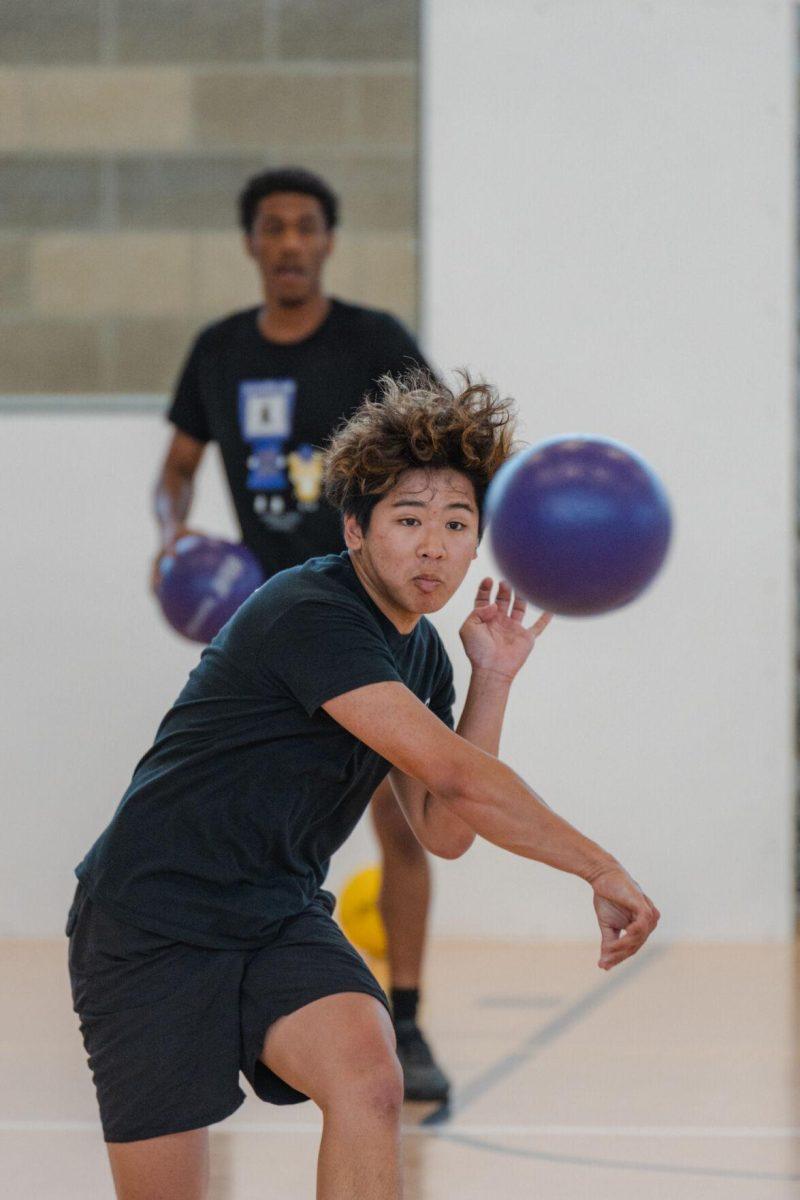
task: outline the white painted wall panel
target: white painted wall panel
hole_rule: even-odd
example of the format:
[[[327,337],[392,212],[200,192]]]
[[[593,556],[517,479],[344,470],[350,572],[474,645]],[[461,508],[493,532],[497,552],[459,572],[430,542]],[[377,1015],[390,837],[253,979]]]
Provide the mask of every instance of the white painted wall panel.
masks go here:
[[[515,690],[502,753],[555,807],[622,857],[664,908],[663,936],[735,939],[783,937],[791,930],[793,607],[793,323],[794,5],[750,0],[572,0],[565,4],[519,0],[426,0],[423,43],[423,301],[426,344],[440,367],[468,364],[517,398],[527,440],[572,431],[602,432],[633,444],[659,469],[673,497],[677,528],[671,558],[658,584],[632,608],[598,619],[554,623]],[[482,847],[460,863],[439,869],[438,929],[453,933],[577,936],[592,929],[584,885]],[[455,602],[441,623],[452,646],[462,607]]]

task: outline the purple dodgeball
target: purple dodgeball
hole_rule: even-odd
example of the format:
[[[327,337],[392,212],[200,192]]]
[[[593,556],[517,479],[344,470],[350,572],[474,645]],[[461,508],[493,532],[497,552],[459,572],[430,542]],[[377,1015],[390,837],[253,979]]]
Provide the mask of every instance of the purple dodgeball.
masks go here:
[[[499,471],[490,485],[487,504],[492,550],[504,577],[528,600],[540,608],[564,615],[592,615],[616,609],[634,600],[654,578],[664,561],[671,536],[670,504],[665,489],[652,468],[632,449],[612,439],[586,435],[573,435],[546,440],[514,456]]]
[[[184,637],[203,643],[210,642],[241,605],[264,581],[264,573],[256,557],[243,545],[197,535],[186,535],[175,544],[175,554],[162,560],[157,594],[165,617],[171,626]]]

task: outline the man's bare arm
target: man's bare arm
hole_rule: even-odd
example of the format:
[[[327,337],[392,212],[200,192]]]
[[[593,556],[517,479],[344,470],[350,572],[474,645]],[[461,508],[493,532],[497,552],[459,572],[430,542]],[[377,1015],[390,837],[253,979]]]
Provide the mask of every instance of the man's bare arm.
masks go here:
[[[154,510],[160,529],[161,545],[153,566],[151,582],[154,589],[158,582],[158,564],[164,555],[168,553],[181,534],[187,531],[186,522],[192,505],[194,490],[194,478],[205,449],[206,444],[177,429],[170,442],[154,491]]]
[[[612,966],[633,954],[651,933],[658,919],[657,910],[612,856],[556,814],[511,768],[450,730],[400,683],[388,682],[361,687],[325,703],[324,707],[331,717],[407,775],[424,785],[433,805],[445,806],[434,816],[426,814],[425,822],[443,838],[448,812],[485,839],[509,851],[584,878],[595,890],[595,906],[603,934],[602,967]]]
[[[523,624],[527,605],[522,597],[514,594],[507,581],[500,580],[493,598],[494,584],[488,575],[478,585],[473,609],[458,632],[472,668],[467,697],[457,731],[460,736],[478,748],[496,757],[498,753],[503,722],[512,681],[529,657],[538,638],[549,625],[552,615],[544,612],[530,627]],[[474,831],[416,780],[393,767],[390,777],[396,796],[419,840],[440,857],[457,857],[474,841]]]
[[[176,532],[183,526],[190,510],[193,497],[193,481],[205,449],[205,444],[180,430],[176,430],[171,440],[155,489],[155,513],[161,529],[162,541],[165,547],[174,541]]]
[[[451,731],[401,683],[388,682],[362,687],[328,702],[323,707],[335,720],[400,770],[424,785],[434,804],[444,805],[443,825],[449,812],[487,840],[518,855],[531,858],[587,879],[614,860],[553,812],[510,767]]]
[[[467,825],[450,809],[429,792],[425,784],[394,767],[389,774],[390,783],[411,827],[422,844],[433,853],[446,858],[460,857],[474,841],[475,831]],[[495,756],[498,752],[502,725],[511,685],[510,680],[492,671],[473,670],[465,704],[456,731],[458,735],[480,749]]]

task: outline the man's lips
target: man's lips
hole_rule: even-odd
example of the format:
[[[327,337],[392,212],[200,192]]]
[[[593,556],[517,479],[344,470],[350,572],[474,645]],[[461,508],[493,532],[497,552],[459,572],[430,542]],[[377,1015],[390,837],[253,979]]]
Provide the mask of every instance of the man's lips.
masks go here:
[[[438,587],[444,582],[437,577],[427,576],[416,576],[413,580],[420,590],[426,593],[434,591]]]

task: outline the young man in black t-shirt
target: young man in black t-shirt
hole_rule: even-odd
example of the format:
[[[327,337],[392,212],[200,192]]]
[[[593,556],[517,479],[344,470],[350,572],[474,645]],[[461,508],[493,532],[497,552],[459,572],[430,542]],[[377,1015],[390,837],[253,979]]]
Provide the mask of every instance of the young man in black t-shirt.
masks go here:
[[[331,250],[338,217],[338,199],[324,181],[304,170],[289,167],[254,177],[243,190],[239,205],[246,250],[259,267],[265,304],[229,316],[205,329],[195,341],[180,377],[168,416],[175,428],[157,487],[156,509],[161,529],[160,559],[186,530],[192,496],[192,482],[208,442],[218,442],[244,543],[257,555],[267,576],[316,556],[342,550],[341,518],[321,496],[322,446],[339,423],[349,417],[384,374],[396,375],[427,364],[413,338],[393,316],[325,296],[321,276]],[[423,848],[414,840],[385,783],[377,791],[370,809],[383,854],[382,912],[387,929],[391,993],[408,1099],[446,1100],[449,1083],[419,1031],[416,1020],[430,890],[429,865]]]
[[[460,635],[473,670],[464,706],[454,731],[452,667],[427,614],[440,610],[463,580],[477,549],[485,487],[510,450],[509,406],[485,385],[470,385],[460,394],[420,384],[387,386],[383,404],[367,403],[334,441],[325,460],[325,491],[343,514],[347,550],[280,573],[248,599],[206,650],[141,761],[111,823],[76,870],[80,881],[68,921],[72,991],[93,1073],[118,1196],[201,1200],[207,1188],[207,1127],[238,1108],[240,1069],[261,1098],[280,1104],[312,1098],[323,1112],[317,1200],[395,1200],[402,1195],[398,1136],[403,1083],[384,995],[331,918],[332,899],[322,888],[329,859],[354,827],[379,781],[387,778],[407,821],[427,850],[450,860],[463,854],[478,834],[504,849],[579,876],[590,884],[602,937],[599,965],[607,970],[637,952],[655,926],[659,913],[615,859],[555,814],[497,755],[509,688],[550,618],[524,626],[525,603],[485,578]]]

